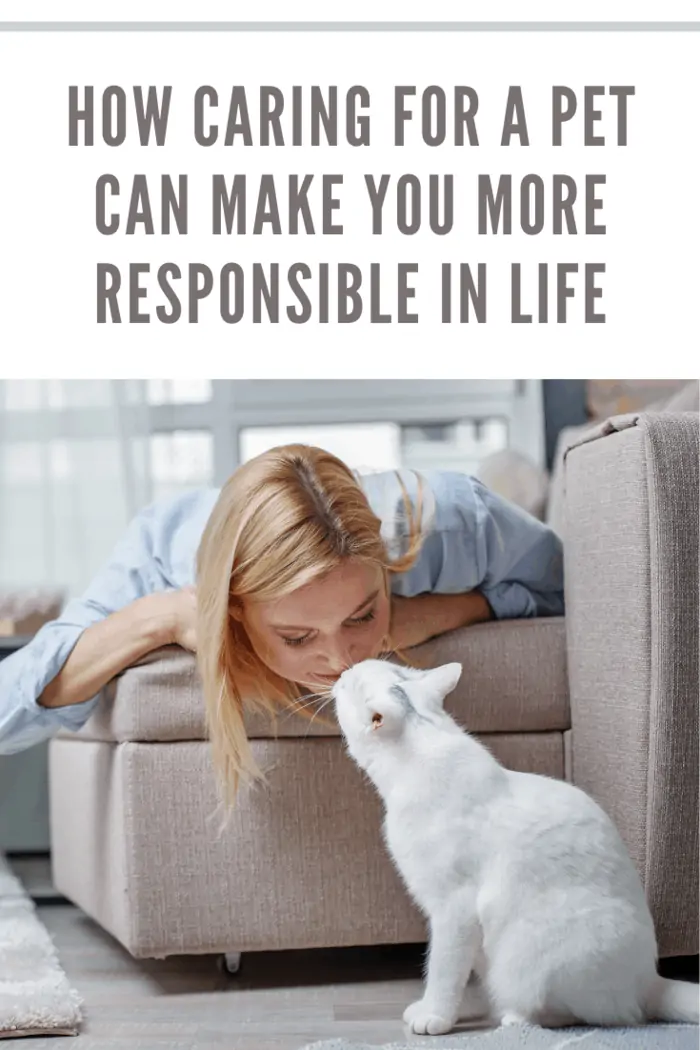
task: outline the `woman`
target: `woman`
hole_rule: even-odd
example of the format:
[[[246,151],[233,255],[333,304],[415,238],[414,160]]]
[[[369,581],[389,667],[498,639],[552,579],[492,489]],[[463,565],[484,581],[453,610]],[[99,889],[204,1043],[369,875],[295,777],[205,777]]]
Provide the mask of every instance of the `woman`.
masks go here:
[[[251,703],[273,710],[301,705],[300,696],[326,690],[347,665],[383,652],[410,647],[446,631],[487,620],[563,614],[562,548],[553,531],[463,473],[390,471],[359,477],[337,458],[320,449],[293,445],[270,450],[239,468],[221,491],[201,490],[145,510],[136,517],[106,566],[81,598],[70,602],[60,618],[44,626],[27,646],[0,664],[0,753],[13,753],[36,743],[62,728],[76,730],[87,721],[106,682],[151,651],[172,642],[197,653],[214,756],[226,796],[233,799],[241,775],[258,777],[244,729],[244,706]]]

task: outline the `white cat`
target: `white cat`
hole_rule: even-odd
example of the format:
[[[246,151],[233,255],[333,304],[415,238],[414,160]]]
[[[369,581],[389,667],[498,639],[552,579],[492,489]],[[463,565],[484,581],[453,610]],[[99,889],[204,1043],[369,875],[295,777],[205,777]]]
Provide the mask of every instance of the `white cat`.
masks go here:
[[[470,973],[479,976],[490,1008],[502,1024],[527,1023],[558,1027],[578,1023],[593,1025],[632,1025],[652,1020],[699,1022],[698,986],[660,978],[656,971],[657,946],[653,924],[639,876],[613,823],[593,800],[573,785],[541,776],[508,771],[443,710],[443,699],[456,687],[462,668],[457,662],[429,671],[419,671],[369,659],[344,672],[333,689],[337,717],[349,752],[378,789],[385,806],[384,834],[388,849],[415,902],[429,919],[430,935],[424,998],[408,1007],[403,1018],[415,1034],[441,1034],[454,1028]]]

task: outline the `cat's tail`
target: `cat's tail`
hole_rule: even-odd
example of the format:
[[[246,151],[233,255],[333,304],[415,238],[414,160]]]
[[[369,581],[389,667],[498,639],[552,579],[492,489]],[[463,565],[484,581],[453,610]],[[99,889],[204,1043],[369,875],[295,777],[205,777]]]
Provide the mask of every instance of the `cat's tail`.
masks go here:
[[[679,1022],[700,1023],[700,992],[697,984],[678,980],[673,980],[657,977],[645,1004],[646,1012],[648,1020],[653,1020],[671,1022]]]

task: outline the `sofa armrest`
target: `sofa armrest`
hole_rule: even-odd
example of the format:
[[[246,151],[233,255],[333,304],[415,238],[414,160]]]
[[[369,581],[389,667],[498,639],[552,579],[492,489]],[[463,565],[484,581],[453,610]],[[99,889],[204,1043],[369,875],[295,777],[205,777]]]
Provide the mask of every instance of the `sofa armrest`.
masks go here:
[[[565,455],[565,557],[567,644],[572,722],[572,776],[575,783],[597,799],[615,821],[642,876],[656,925],[661,956],[698,953],[698,414],[620,416],[589,433]]]

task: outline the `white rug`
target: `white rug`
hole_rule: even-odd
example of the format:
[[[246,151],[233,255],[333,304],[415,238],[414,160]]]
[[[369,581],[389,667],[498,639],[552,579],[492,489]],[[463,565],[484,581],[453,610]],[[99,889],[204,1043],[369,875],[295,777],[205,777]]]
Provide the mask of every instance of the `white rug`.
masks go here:
[[[309,1044],[301,1050],[417,1050],[422,1047],[437,1050],[698,1050],[698,1027],[693,1025],[671,1025],[660,1024],[634,1028],[577,1028],[550,1030],[527,1026],[512,1026],[486,1031],[475,1031],[435,1037],[412,1036],[410,1042],[399,1041],[379,1046],[339,1039]]]
[[[38,917],[33,903],[18,880],[12,873],[4,857],[0,853],[0,1039],[45,1035],[77,1035],[81,1021],[81,1001],[76,991],[71,988],[58,960],[54,944]]]

